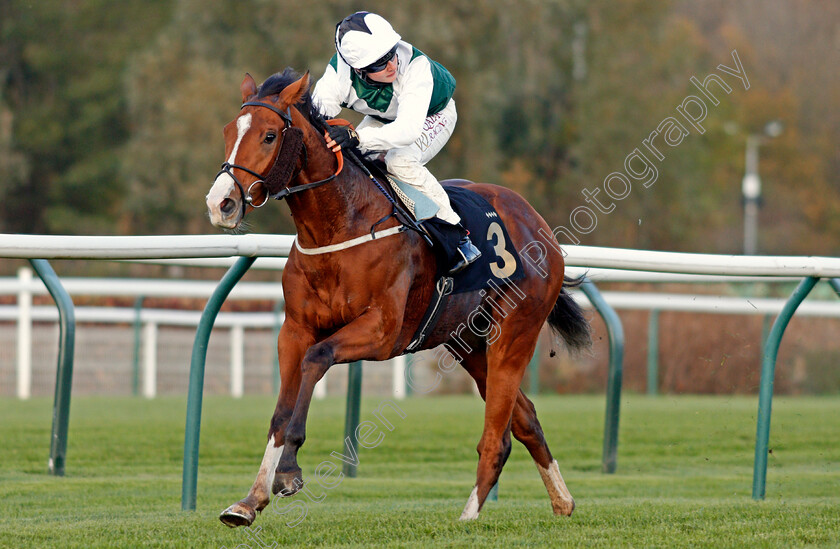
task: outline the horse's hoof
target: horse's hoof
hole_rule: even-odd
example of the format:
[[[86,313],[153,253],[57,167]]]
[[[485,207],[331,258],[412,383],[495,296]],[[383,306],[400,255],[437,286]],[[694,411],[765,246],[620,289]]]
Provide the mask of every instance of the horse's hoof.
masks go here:
[[[553,507],[554,514],[560,516],[571,516],[575,508],[575,502],[573,498],[571,500],[559,502],[559,504]]]
[[[276,472],[273,483],[272,490],[273,494],[282,497],[288,497],[293,495],[299,491],[303,486],[302,471],[299,469],[289,472]]]
[[[254,509],[240,501],[236,504],[232,505],[222,512],[219,517],[220,521],[227,526],[233,528],[241,526],[250,526],[256,518],[256,512]]]

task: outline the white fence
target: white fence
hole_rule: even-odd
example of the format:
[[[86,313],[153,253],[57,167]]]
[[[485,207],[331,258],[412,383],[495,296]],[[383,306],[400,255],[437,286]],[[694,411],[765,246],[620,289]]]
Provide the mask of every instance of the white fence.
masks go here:
[[[776,357],[781,338],[791,316],[819,279],[840,277],[840,259],[820,257],[754,257],[688,254],[574,246],[565,246],[566,264],[575,266],[611,268],[673,273],[776,277],[791,276],[803,279],[773,326],[765,346],[760,384],[753,489],[753,499],[764,499],[771,404]],[[289,253],[294,237],[282,235],[135,237],[79,237],[16,235],[0,235],[0,257],[48,259],[145,259],[186,257],[195,258],[245,256],[251,257],[266,256],[283,257]],[[185,438],[184,485],[182,509],[195,509],[195,486],[197,482],[198,438],[201,409],[201,388],[194,384],[190,389],[187,417],[187,434]],[[608,385],[607,424],[605,428],[604,470],[611,473],[615,470],[621,378],[620,360],[611,364]],[[541,232],[541,240],[531,242],[520,251],[523,260],[532,264],[541,275],[550,276],[541,265],[549,246],[559,247],[553,235]],[[51,452],[51,464],[56,457],[63,465],[69,398],[69,390],[61,408],[61,421],[54,422],[53,437],[62,442],[55,452]],[[832,280],[832,286],[840,293],[840,284]],[[614,317],[609,310],[607,316]]]
[[[148,398],[153,398],[158,394],[159,344],[159,330],[164,327],[197,327],[202,311],[153,309],[145,308],[75,307],[77,324],[103,324],[121,326],[128,332],[135,323],[143,328],[136,336],[140,338],[142,394]],[[33,338],[33,323],[55,323],[59,320],[55,306],[32,306],[33,296],[47,295],[47,289],[41,281],[33,277],[30,268],[21,268],[16,278],[0,278],[0,295],[15,295],[18,305],[0,305],[0,322],[14,323],[16,328],[15,393],[21,399],[29,398],[32,393],[33,349],[36,345]],[[276,332],[284,318],[283,312],[236,313],[222,311],[216,318],[215,327],[229,332],[229,388],[231,396],[240,397],[244,394],[246,371],[246,339],[254,337],[256,332],[270,357],[269,372],[276,368],[275,345],[271,337],[265,338],[266,332]],[[73,278],[62,278],[62,284],[71,296],[108,296],[158,298],[173,297],[207,299],[216,287],[217,282],[172,280]],[[266,282],[240,282],[232,291],[229,299],[265,300],[274,303],[282,298],[282,286],[278,283]],[[399,399],[405,396],[404,359],[400,358],[388,362],[392,370],[390,392]],[[327,395],[328,381],[326,377],[316,387],[315,397],[322,398]],[[132,352],[131,347],[123,347],[121,358],[126,359]],[[86,349],[77,349],[78,354],[84,356]]]
[[[274,343],[270,336],[283,320],[282,312],[241,313],[221,312],[216,319],[216,340],[230,359],[227,371],[229,395],[240,397],[245,393],[245,378],[267,380],[265,372],[274,373]],[[197,327],[201,311],[91,307],[76,307],[76,318],[79,325],[104,324],[121,326],[128,332],[135,323],[141,325],[139,351],[140,393],[147,398],[154,398],[158,393],[160,330],[169,327]],[[0,278],[0,295],[16,295],[18,305],[0,306],[0,322],[15,323],[17,331],[16,376],[16,395],[24,400],[32,394],[33,323],[57,323],[58,314],[54,306],[32,306],[32,296],[47,295],[47,290],[41,281],[33,278],[29,268],[21,268],[17,278]],[[651,310],[756,315],[777,315],[786,302],[782,299],[630,292],[602,292],[609,306],[622,310]],[[75,278],[67,277],[61,282],[72,296],[170,297],[207,298],[217,284],[211,281]],[[767,281],[767,277],[730,277],[623,271],[597,268],[586,270],[593,281],[676,282],[744,282]],[[272,300],[283,295],[281,285],[273,282],[239,282],[228,299]],[[812,301],[801,304],[797,315],[840,318],[840,301]],[[388,391],[398,398],[405,396],[404,358],[390,360]],[[255,340],[267,350],[255,356],[271,358],[269,366],[246,363],[246,341]],[[316,397],[326,396],[329,385],[336,394],[344,392],[337,379],[331,384],[326,378],[316,388]],[[369,382],[380,391],[385,390],[386,381],[379,379]],[[591,306],[587,298],[579,291],[574,296],[585,307]],[[127,345],[122,350],[125,360],[133,351]],[[80,357],[85,356],[86,348],[76,348]],[[570,269],[572,276],[580,273]],[[226,334],[227,340],[218,342]],[[253,357],[248,362],[261,360]]]
[[[808,277],[831,278],[840,277],[840,258],[812,256],[746,256],[665,252],[569,245],[563,247],[566,257],[566,264],[571,266],[604,268],[665,273],[678,273],[702,275],[759,276],[770,277]]]
[[[233,256],[261,256],[254,267],[282,268],[295,238],[289,235],[217,235],[125,237],[95,237],[16,235],[0,235],[0,257],[58,259],[146,260],[157,262],[172,260],[193,265],[227,265]],[[725,280],[722,275],[773,281],[782,277],[840,277],[840,259],[821,257],[781,257],[709,255],[645,251],[568,245],[563,247],[569,271],[576,275],[585,266],[593,281],[623,279],[674,281]],[[686,310],[725,313],[778,314],[784,302],[780,300],[704,297],[681,298],[677,296],[627,295],[608,293],[605,299],[615,308]],[[26,399],[31,385],[31,323],[37,314],[55,318],[55,312],[32,309],[32,296],[46,293],[44,286],[24,270],[18,279],[0,279],[0,291],[18,295],[18,310],[14,313],[0,309],[0,314],[18,317],[17,358],[17,395]],[[97,295],[207,297],[215,287],[215,282],[122,280],[109,281],[67,278],[61,281],[70,294]],[[142,310],[140,321],[144,326],[144,369],[148,374],[144,379],[144,394],[154,394],[154,344],[158,325],[196,325],[199,313],[168,313]],[[241,393],[242,345],[245,326],[275,326],[276,318],[268,312],[255,316],[218,316],[217,325],[231,325],[231,392],[236,395]],[[242,282],[234,288],[230,298],[266,298],[276,300],[283,298],[279,284]],[[134,311],[77,310],[78,318],[99,322],[135,322]],[[837,302],[805,302],[798,313],[805,315],[837,316]],[[553,240],[546,239],[533,242],[523,250],[523,259],[536,263]],[[404,380],[400,381],[403,369],[394,363],[394,391],[404,395]],[[614,269],[645,271],[636,275],[618,274]]]
[[[80,236],[0,234],[0,257],[30,259],[85,259],[118,260],[182,258],[223,258],[239,256],[256,257],[287,257],[294,242],[294,235],[182,235],[160,236]]]
[[[294,242],[293,235],[229,235],[161,236],[56,236],[0,234],[0,257],[11,258],[66,259],[90,259],[113,260],[138,259],[256,257],[287,257]],[[747,276],[840,277],[840,258],[809,256],[746,256],[665,252],[571,245],[563,245],[567,265],[655,272]],[[542,235],[546,239],[535,241],[524,247],[530,257],[549,246],[558,246],[552,235]]]

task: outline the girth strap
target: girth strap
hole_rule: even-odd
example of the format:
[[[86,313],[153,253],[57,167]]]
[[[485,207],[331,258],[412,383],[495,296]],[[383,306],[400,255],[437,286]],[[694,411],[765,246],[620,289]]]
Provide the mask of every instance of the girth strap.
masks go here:
[[[454,288],[454,283],[453,278],[444,276],[437,281],[432,299],[417,330],[414,335],[411,341],[404,351],[404,353],[414,352],[420,348],[436,325]]]

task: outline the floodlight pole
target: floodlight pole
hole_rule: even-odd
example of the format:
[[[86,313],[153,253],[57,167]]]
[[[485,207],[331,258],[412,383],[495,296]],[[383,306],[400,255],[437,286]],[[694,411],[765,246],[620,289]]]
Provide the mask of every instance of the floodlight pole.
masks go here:
[[[761,195],[761,182],[758,174],[759,146],[761,142],[761,136],[755,135],[748,135],[746,144],[745,173],[742,185],[742,191],[744,203],[744,255],[753,255],[757,254],[758,217]]]

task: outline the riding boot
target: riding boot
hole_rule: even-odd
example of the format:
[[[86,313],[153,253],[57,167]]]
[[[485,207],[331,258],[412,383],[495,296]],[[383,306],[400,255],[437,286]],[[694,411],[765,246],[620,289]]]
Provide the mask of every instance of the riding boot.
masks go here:
[[[450,269],[449,274],[452,275],[456,274],[480,258],[481,252],[471,241],[468,236],[469,232],[459,224],[458,226],[464,231],[463,235],[457,246],[457,251],[460,257]]]
[[[480,257],[482,253],[472,243],[468,236],[468,232],[460,223],[455,225],[434,218],[424,222],[423,225],[443,248],[449,267],[447,272],[450,276],[457,274]]]

